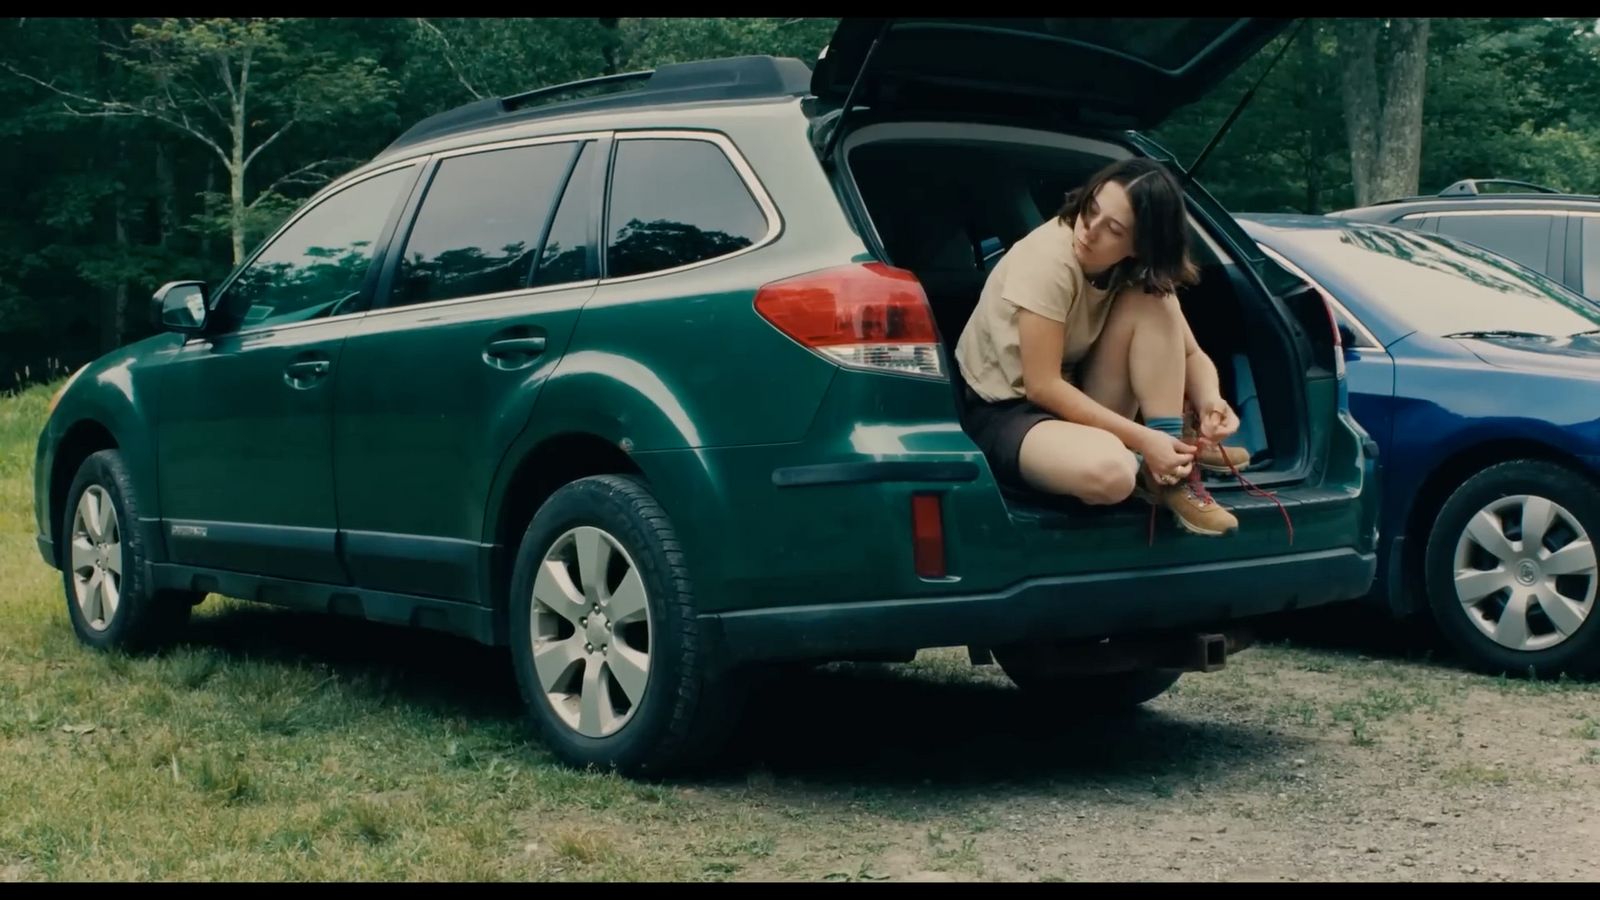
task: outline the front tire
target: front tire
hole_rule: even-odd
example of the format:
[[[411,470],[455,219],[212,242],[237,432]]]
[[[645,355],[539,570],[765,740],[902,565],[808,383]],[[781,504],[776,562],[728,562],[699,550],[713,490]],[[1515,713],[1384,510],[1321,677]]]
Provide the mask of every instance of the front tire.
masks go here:
[[[520,544],[511,586],[510,641],[519,690],[539,737],[560,760],[575,767],[614,768],[627,775],[661,775],[702,761],[720,746],[735,713],[725,687],[715,681],[696,615],[695,596],[685,556],[668,517],[642,482],[631,476],[607,475],[580,479],[557,490],[533,517]]]
[[[1600,491],[1592,481],[1559,465],[1535,459],[1494,464],[1466,480],[1444,503],[1427,537],[1424,577],[1429,608],[1444,638],[1476,669],[1490,674],[1530,675],[1542,679],[1560,674],[1587,675],[1600,670],[1600,626],[1595,625],[1596,589],[1600,579],[1592,538],[1600,535]]]
[[[155,650],[172,642],[187,622],[194,598],[185,592],[155,591],[146,578],[147,551],[141,537],[139,496],[120,453],[114,449],[95,452],[83,462],[68,490],[62,526],[62,575],[69,617],[78,641],[97,650],[135,652]]]

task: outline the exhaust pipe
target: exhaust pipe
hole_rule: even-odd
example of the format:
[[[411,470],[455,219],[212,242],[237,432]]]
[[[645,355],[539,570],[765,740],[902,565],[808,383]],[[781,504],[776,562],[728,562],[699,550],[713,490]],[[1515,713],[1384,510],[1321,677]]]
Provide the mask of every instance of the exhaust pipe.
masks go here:
[[[1029,660],[1029,664],[1062,675],[1091,675],[1154,669],[1209,673],[1224,669],[1230,656],[1254,644],[1253,634],[1243,629],[1224,632],[1174,632],[1121,639],[1107,639],[1091,643],[1041,643],[994,648],[969,647],[969,658],[974,665],[985,665],[1000,655]]]
[[[1190,658],[1185,667],[1186,671],[1214,672],[1225,668],[1229,651],[1227,635],[1211,633],[1209,634],[1198,634],[1193,637],[1190,648]]]

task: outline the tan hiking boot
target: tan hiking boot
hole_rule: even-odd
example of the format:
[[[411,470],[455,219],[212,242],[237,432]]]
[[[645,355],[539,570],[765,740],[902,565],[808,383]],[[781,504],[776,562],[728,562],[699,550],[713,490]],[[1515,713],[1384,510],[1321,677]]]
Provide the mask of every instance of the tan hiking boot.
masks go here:
[[[1238,520],[1234,515],[1215,501],[1202,483],[1199,467],[1192,468],[1187,479],[1179,484],[1168,486],[1158,485],[1147,467],[1141,467],[1139,478],[1139,495],[1156,507],[1170,510],[1180,526],[1190,533],[1206,536],[1226,536],[1238,530]]]
[[[1201,468],[1215,473],[1232,474],[1236,471],[1246,469],[1251,461],[1251,454],[1245,448],[1214,445],[1207,445],[1200,448],[1196,456],[1196,462]],[[1181,440],[1195,446],[1199,438],[1197,427],[1191,422],[1184,426]]]

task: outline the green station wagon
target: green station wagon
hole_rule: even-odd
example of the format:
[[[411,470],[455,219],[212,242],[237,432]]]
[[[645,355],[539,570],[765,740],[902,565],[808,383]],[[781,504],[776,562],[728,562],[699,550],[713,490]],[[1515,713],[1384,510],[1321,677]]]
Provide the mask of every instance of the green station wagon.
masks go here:
[[[1348,414],[1338,334],[1317,291],[1267,259],[1214,200],[1186,177],[1191,241],[1203,279],[1179,299],[1237,411],[1257,493],[1225,479],[1213,492],[1240,517],[1239,534],[1218,540],[1151,526],[1147,504],[1096,507],[1001,487],[958,419],[952,348],[996,259],[1058,206],[1062,193],[1114,158],[1143,154],[1183,168],[1141,133],[1218,81],[1283,27],[1257,20],[846,20],[813,68],[796,59],[753,57],[680,64],[472,103],[419,122],[370,162],[316,194],[220,285],[170,282],[151,301],[161,331],[78,370],[58,394],[38,445],[35,491],[40,552],[61,571],[74,631],[92,648],[149,648],[171,638],[208,593],[451,633],[510,649],[528,713],[542,740],[565,762],[657,774],[709,757],[732,725],[758,665],[908,659],[921,648],[967,646],[975,663],[997,662],[1048,711],[1139,704],[1246,644],[1252,618],[1363,595],[1374,576],[1376,448]]]

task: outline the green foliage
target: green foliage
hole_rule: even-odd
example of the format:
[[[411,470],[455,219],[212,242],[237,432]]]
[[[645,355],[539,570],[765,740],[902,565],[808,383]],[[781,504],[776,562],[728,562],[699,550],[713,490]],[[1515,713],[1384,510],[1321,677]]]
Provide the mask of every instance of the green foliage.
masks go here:
[[[815,60],[837,21],[829,18],[32,18],[0,21],[0,166],[15,176],[0,184],[0,390],[10,385],[5,374],[50,356],[73,364],[149,332],[142,302],[164,281],[181,278],[219,279],[231,269],[234,233],[247,254],[322,183],[368,158],[418,119],[472,100],[605,74],[717,56],[768,54]],[[1433,20],[1425,98],[1421,190],[1432,193],[1463,177],[1511,177],[1575,191],[1600,192],[1600,42],[1593,19],[1467,18]],[[1314,19],[1299,35],[1203,167],[1199,177],[1226,206],[1237,211],[1329,211],[1354,202],[1332,28]],[[1206,97],[1179,111],[1154,134],[1184,161],[1193,161],[1287,37],[1281,37]],[[235,209],[228,170],[234,165],[233,109],[247,58],[250,66],[240,149],[249,162]],[[106,328],[111,296],[127,297],[125,320]]]

